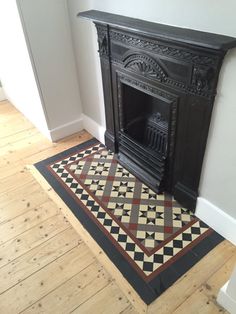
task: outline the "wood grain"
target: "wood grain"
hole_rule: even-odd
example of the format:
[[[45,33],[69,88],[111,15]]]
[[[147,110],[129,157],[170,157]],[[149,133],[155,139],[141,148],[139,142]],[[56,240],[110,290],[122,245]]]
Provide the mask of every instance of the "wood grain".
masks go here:
[[[119,274],[98,246],[92,246],[93,254],[88,247],[93,245],[84,229],[80,228],[81,236],[73,230],[63,213],[63,203],[57,204],[51,199],[52,195],[48,195],[35,180],[26,166],[34,163],[90,139],[91,135],[84,131],[69,137],[56,143],[51,143],[32,126],[7,100],[0,103],[0,255],[0,312],[5,314],[26,313],[112,313],[134,314],[146,311],[145,306],[136,293],[123,277],[119,279]],[[201,313],[209,313],[223,311],[214,301],[219,289],[229,278],[235,262],[235,249],[227,240],[209,253],[206,257],[170,288],[148,309],[148,313]],[[131,296],[131,300],[136,309],[128,302],[127,293]]]

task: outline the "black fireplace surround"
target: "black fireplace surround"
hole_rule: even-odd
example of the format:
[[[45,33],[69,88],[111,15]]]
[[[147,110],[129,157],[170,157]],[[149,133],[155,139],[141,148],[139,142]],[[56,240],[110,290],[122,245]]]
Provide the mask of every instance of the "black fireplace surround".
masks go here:
[[[158,193],[165,191],[170,192],[181,205],[191,210],[195,209],[202,165],[220,68],[224,57],[228,49],[236,47],[236,39],[231,37],[174,27],[92,10],[80,13],[79,16],[93,20],[97,29],[103,84],[106,118],[105,142],[107,147],[116,153],[120,163],[132,172]]]

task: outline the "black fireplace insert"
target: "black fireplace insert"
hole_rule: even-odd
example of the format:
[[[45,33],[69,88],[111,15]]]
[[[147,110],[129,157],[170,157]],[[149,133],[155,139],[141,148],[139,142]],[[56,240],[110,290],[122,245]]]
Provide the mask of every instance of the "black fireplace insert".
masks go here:
[[[121,164],[143,180],[147,184],[158,193],[165,191],[170,192],[181,205],[191,210],[195,209],[203,159],[221,64],[228,49],[236,47],[236,39],[231,37],[154,23],[98,11],[92,10],[80,13],[79,16],[93,20],[97,28],[99,51],[103,82],[106,118],[105,142],[107,147],[115,153]]]

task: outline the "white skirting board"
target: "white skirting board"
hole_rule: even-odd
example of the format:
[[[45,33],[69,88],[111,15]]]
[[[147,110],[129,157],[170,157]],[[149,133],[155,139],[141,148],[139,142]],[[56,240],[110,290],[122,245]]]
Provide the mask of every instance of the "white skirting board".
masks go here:
[[[202,220],[225,238],[230,241],[235,245],[236,245],[236,219],[235,219],[213,204],[207,200],[201,197],[197,198],[197,203],[195,215]]]
[[[82,117],[79,118],[66,124],[60,126],[56,128],[49,130],[49,133],[52,141],[54,142],[58,140],[66,137],[80,131],[84,128],[83,125],[83,121]]]
[[[0,87],[0,101],[2,101],[6,99],[6,97],[4,91],[2,87]]]
[[[86,130],[96,138],[102,143],[104,144],[104,139],[105,127],[104,127],[100,125],[92,119],[86,115],[82,114],[83,124],[84,129]]]
[[[233,314],[235,314],[236,312],[236,300],[235,300],[227,293],[227,289],[229,282],[227,282],[220,290],[217,297],[217,302],[230,313]]]

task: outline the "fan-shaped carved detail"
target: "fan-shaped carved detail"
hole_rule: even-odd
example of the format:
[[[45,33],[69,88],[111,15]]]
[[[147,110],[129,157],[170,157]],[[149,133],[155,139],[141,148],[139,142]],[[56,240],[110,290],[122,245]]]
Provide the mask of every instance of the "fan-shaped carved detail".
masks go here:
[[[162,82],[166,80],[167,79],[167,75],[160,65],[153,59],[150,57],[146,55],[140,54],[133,54],[126,57],[123,59],[124,67],[128,69],[139,73],[147,77],[150,77],[158,80]]]

